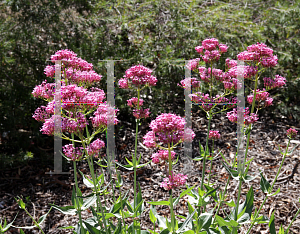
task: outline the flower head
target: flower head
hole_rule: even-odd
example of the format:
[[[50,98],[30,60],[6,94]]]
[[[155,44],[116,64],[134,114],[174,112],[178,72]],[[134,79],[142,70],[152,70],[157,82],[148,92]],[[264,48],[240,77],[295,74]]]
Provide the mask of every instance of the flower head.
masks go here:
[[[152,70],[141,65],[136,65],[126,70],[125,75],[122,79],[119,80],[119,84],[120,88],[128,88],[132,85],[129,84],[132,84],[138,87],[144,85],[155,86],[157,81],[156,77],[152,76]]]
[[[105,147],[105,143],[101,140],[99,139],[97,139],[93,141],[89,146],[87,150],[88,155],[91,156],[95,155],[99,153],[101,148]]]
[[[153,163],[157,164],[161,162],[162,161],[168,161],[169,158],[169,154],[168,150],[159,150],[159,152],[152,155],[152,159]],[[175,158],[175,154],[177,154],[173,151],[171,151],[171,159],[174,160]]]
[[[69,144],[64,146],[63,147],[63,152],[67,158],[68,157],[71,161],[78,161],[82,158],[83,154],[83,147],[78,147],[74,148],[73,144]]]
[[[298,131],[295,130],[297,129],[293,129],[291,128],[287,130],[287,134],[288,138],[293,139],[296,137]]]
[[[170,190],[178,187],[185,184],[188,177],[185,175],[181,174],[175,175],[172,171],[172,175],[169,175],[169,178],[165,178],[160,187],[162,187],[166,190]]]
[[[209,139],[216,140],[220,138],[221,136],[219,132],[220,131],[210,131],[209,134]]]

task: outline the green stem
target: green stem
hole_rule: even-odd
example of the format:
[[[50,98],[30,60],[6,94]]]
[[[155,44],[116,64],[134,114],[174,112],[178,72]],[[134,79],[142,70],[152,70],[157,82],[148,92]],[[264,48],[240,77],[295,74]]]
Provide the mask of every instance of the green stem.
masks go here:
[[[290,143],[290,139],[289,138],[287,149],[286,147],[286,151],[283,158],[280,166],[277,173],[275,178],[271,186],[269,191],[270,191],[271,194],[274,185],[276,181],[281,169],[283,165],[283,163],[287,154],[288,148]],[[247,234],[249,234],[249,233],[254,225],[255,224],[255,220],[257,216],[260,212],[268,197],[268,193],[265,197],[265,198],[258,211],[253,219],[252,223],[248,231],[247,230]]]
[[[224,195],[223,193],[222,199],[219,206],[217,211],[216,213],[217,215],[221,207],[223,202],[224,202],[225,195],[227,191],[227,187],[231,178],[231,175],[229,174],[226,185],[224,191]],[[233,163],[232,166],[233,167],[234,166],[236,162],[236,158],[235,158]]]
[[[122,212],[124,212],[122,208],[123,207],[122,202],[122,197],[121,186],[119,186],[119,190],[121,202],[121,207],[120,211],[121,209],[121,214],[124,228],[125,230],[125,234],[126,232],[126,225],[124,219],[124,213]]]
[[[77,204],[79,204],[77,195],[79,190],[77,178],[77,174],[76,161],[73,161],[74,173],[75,184],[76,194],[76,200]],[[82,223],[81,210],[80,207],[78,211],[80,225],[81,229],[81,231],[85,231],[84,230]],[[74,141],[74,133],[71,133],[72,138]],[[75,144],[73,140],[73,146],[75,149]]]
[[[105,191],[103,195],[104,195],[104,200],[106,208],[107,206],[106,200],[107,200],[105,195]],[[104,178],[104,175],[102,167],[101,168],[101,172],[103,175]]]
[[[134,175],[134,221],[133,230],[133,234],[135,234],[135,227],[136,221],[135,219],[137,215],[136,208],[136,176],[136,162],[137,148],[138,132],[138,128],[140,120],[138,119],[136,119],[136,127],[135,144],[135,151],[133,159]],[[138,87],[137,91],[138,93],[137,110],[141,109],[140,108],[139,104],[140,96],[140,90]]]
[[[79,190],[77,178],[77,174],[76,161],[73,161],[74,173],[75,182],[76,194],[76,200],[77,204],[79,204],[77,195]],[[81,231],[85,231],[84,230],[82,223],[81,210],[81,209],[80,207],[78,211],[80,225],[81,229]]]
[[[170,213],[171,217],[171,230],[172,228],[171,232],[175,233],[174,226],[175,226],[174,222],[175,220],[175,216],[173,208],[173,202],[172,193],[172,189],[169,190],[170,200],[170,207],[171,215]],[[173,180],[172,167],[171,150],[170,143],[168,143],[168,152],[169,156],[168,160],[169,166],[169,176],[171,176],[171,180],[172,178]]]
[[[288,227],[286,231],[285,230],[285,234],[288,234],[290,228],[293,222],[294,222],[300,211],[300,208],[299,208],[296,214],[291,222]]]
[[[202,176],[201,186],[201,190],[203,190],[203,186],[205,171],[206,158],[206,154],[208,147],[208,142],[210,127],[212,118],[211,109],[208,114],[209,116],[209,120],[207,133],[206,144],[204,155],[203,163]]]
[[[112,188],[113,198],[114,202],[116,202],[115,194],[114,189],[115,181],[113,180]],[[110,179],[112,182],[112,177],[111,170],[109,170],[109,175],[110,173],[109,177],[110,175]],[[109,152],[108,143],[107,145],[107,152]],[[111,160],[107,160],[108,164],[111,163],[113,163],[109,161]],[[106,130],[106,140],[107,138],[107,128]],[[109,155],[107,155],[107,158],[109,158]],[[104,193],[104,197],[106,201],[105,195]],[[114,154],[113,157],[111,158],[114,158]],[[109,167],[111,166],[110,164]],[[101,169],[102,171],[102,166]]]
[[[97,185],[94,172],[93,163],[92,158],[87,158],[87,161],[91,172],[92,178],[93,183],[95,191],[97,198],[97,213],[99,213],[99,205],[100,207],[101,212],[102,216],[102,219],[104,224],[105,232],[108,233],[107,228],[107,226],[105,216],[104,214],[102,205],[99,197]],[[101,223],[99,217],[98,220],[99,224]]]
[[[44,234],[44,233],[40,226],[39,225],[30,214],[27,210],[28,209],[24,208],[25,211],[28,215],[33,221],[36,227],[38,227],[40,231]]]
[[[256,91],[258,83],[258,75],[256,74],[255,82],[254,95],[253,99],[252,104],[250,115],[253,113],[254,113],[255,102],[256,96]],[[250,136],[250,132],[251,134],[250,130],[247,136],[247,142],[244,161],[245,163],[246,161],[248,151]],[[251,129],[252,125],[251,123],[248,128],[249,129]]]
[[[213,160],[211,160],[210,168],[208,182],[208,187],[209,185],[210,180],[211,176],[212,164],[212,162]],[[214,148],[214,141],[213,139],[212,153],[211,157],[213,158]]]

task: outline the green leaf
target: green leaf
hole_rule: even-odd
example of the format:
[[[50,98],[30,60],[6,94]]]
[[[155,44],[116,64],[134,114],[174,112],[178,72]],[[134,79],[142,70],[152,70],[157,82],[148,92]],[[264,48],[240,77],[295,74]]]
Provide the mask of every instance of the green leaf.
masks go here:
[[[68,215],[76,215],[76,208],[75,210],[74,206],[69,206],[61,207],[54,205],[52,205],[52,207],[58,210],[62,213]]]
[[[274,196],[280,192],[280,188],[278,188],[278,190],[274,193],[270,195],[267,196]]]
[[[226,159],[220,150],[220,153],[223,159],[224,159],[228,166],[230,166],[230,164]]]
[[[177,233],[179,233],[184,230],[187,225],[189,224],[196,212],[196,208],[194,211],[189,214],[185,220],[180,228],[181,229],[178,229]]]
[[[90,234],[101,234],[100,230],[99,230],[95,227],[94,227],[87,222],[85,221],[83,221],[83,222],[88,230]]]
[[[147,202],[148,204],[155,205],[165,205],[169,206],[170,204],[170,202],[168,201],[157,201],[155,202]]]
[[[85,210],[92,206],[96,201],[97,199],[97,197],[95,193],[94,195],[90,197],[84,201],[82,206],[82,210]]]
[[[269,193],[269,190],[271,186],[269,182],[265,179],[260,170],[259,170],[261,175],[261,179],[260,184],[261,190],[265,193]]]
[[[186,231],[182,234],[194,234],[196,233],[192,230],[187,230],[189,231]]]
[[[233,227],[238,227],[239,223],[234,220],[227,221],[225,220],[221,217],[217,215],[216,214],[216,218],[215,219],[220,227],[223,227],[224,226],[232,228]]]
[[[224,203],[231,207],[235,207],[236,206],[233,200],[228,201],[230,202],[226,202]]]
[[[94,186],[93,182],[90,178],[89,180],[79,169],[79,171],[83,178],[83,183],[89,188],[93,188]]]
[[[275,219],[274,215],[275,211],[273,211],[273,212],[270,219],[269,224],[268,223],[269,229],[271,234],[276,234],[275,224],[275,220],[273,219]]]
[[[52,208],[52,206],[47,213],[43,215],[39,218],[38,223],[39,225],[44,222],[47,216],[50,212]]]
[[[58,229],[75,229],[75,227],[73,226],[68,226],[64,227],[58,227]]]
[[[279,230],[279,233],[277,234],[285,234],[284,228],[282,227],[282,223]]]
[[[209,213],[202,213],[199,218],[198,221],[199,219],[201,228],[206,229],[204,230],[208,230],[208,229],[210,226],[212,222],[212,218],[213,214]]]
[[[117,172],[117,176],[118,180],[116,182],[116,187],[118,188],[122,186],[123,185],[123,181],[121,176],[119,172]]]
[[[125,157],[126,161],[128,162],[130,166],[133,166],[133,163],[126,158],[128,157]]]
[[[155,223],[157,219],[155,216],[153,212],[153,208],[151,207],[153,207],[151,204],[150,213],[150,219],[152,223]]]
[[[223,162],[221,162],[226,170],[235,180],[239,180],[239,175],[238,171],[228,168],[226,164]]]

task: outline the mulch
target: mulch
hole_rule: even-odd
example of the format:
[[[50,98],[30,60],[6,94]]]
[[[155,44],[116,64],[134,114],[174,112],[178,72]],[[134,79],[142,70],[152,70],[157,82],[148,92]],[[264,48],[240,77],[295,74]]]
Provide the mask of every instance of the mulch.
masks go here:
[[[45,173],[51,169],[51,165],[45,167],[37,160],[32,160],[28,165],[18,168],[0,171],[0,219],[6,218],[10,223],[17,215],[14,226],[29,226],[33,225],[26,213],[19,208],[14,198],[22,195],[26,201],[29,211],[36,219],[47,212],[53,203],[59,206],[71,205],[71,196],[74,180],[72,164],[70,164],[70,175],[50,175]],[[277,117],[273,120],[269,115],[260,116],[259,121],[255,124],[251,134],[248,156],[248,160],[254,157],[248,174],[259,175],[259,169],[264,175],[270,182],[274,179],[282,159],[278,146],[285,150],[287,145],[286,130],[292,127],[300,132],[300,123],[290,119]],[[300,145],[299,136],[290,145],[289,150],[298,145],[291,156],[287,156],[273,190],[276,191],[280,186],[280,193],[268,199],[260,213],[269,217],[275,210],[275,222],[277,231],[282,223],[285,230],[300,207],[299,199],[300,185]],[[137,180],[140,184],[143,198],[146,202],[168,200],[170,194],[160,187],[165,171],[165,166],[151,163],[139,170]],[[215,142],[215,149],[221,150],[228,161],[233,160],[236,148],[236,125],[229,122],[224,116],[219,115],[213,119],[211,130],[219,130],[221,134],[221,139]],[[125,127],[116,132],[117,158],[120,163],[126,164],[125,156],[130,159],[134,149],[135,126],[131,123],[121,120],[120,125]],[[178,145],[175,151],[179,157],[178,163],[174,167],[175,174],[182,173],[188,175],[188,186],[196,185],[196,190],[201,184],[202,161],[190,161],[192,170],[187,165],[188,160],[184,155],[183,145]],[[77,216],[64,215],[53,208],[42,226],[45,233],[73,233],[69,230],[59,230],[58,227],[71,226],[77,224],[78,220]],[[192,119],[193,129],[196,134],[193,144],[192,158],[199,156],[199,141],[204,146],[206,137],[207,125],[207,120],[203,112],[195,112]],[[215,183],[214,187],[221,185],[220,189],[224,190],[228,175],[221,163],[222,159],[219,155],[213,162],[211,183]],[[241,194],[242,203],[248,190],[253,186],[255,207],[259,208],[264,198],[264,194],[260,189],[260,176],[249,183],[243,183]],[[149,130],[148,125],[141,124],[139,131],[138,155],[142,155],[141,163],[147,163],[155,151],[148,149],[140,143],[144,142],[142,138]],[[129,202],[133,200],[133,172],[119,169],[124,182],[123,191],[130,190]],[[187,196],[184,196],[175,208],[175,214],[184,216],[188,215]],[[141,217],[142,229],[153,229],[153,225],[150,221],[149,214],[149,204],[145,203],[145,212]],[[237,198],[238,182],[232,179],[229,184],[227,201]],[[268,224],[259,224],[252,229],[252,234],[268,233]],[[169,218],[169,208],[165,206],[155,206],[159,215]],[[290,229],[290,233],[300,233],[300,216],[298,216]],[[82,183],[82,176],[78,176],[83,194],[87,194],[91,191]],[[88,173],[87,164],[83,162],[78,164],[78,169],[84,173]],[[91,217],[90,210],[83,211],[83,218]],[[19,233],[18,229],[10,228],[7,234]],[[178,189],[173,192],[173,197],[178,197],[182,190]],[[27,233],[40,233],[36,228],[32,230],[23,230]],[[112,194],[106,197],[107,205],[111,204]],[[218,214],[224,217],[225,213],[230,209],[226,208]],[[107,184],[109,177],[105,171],[105,179]],[[126,223],[130,223],[133,219],[127,218]],[[207,162],[206,168],[209,169],[210,162]],[[214,208],[208,205],[207,210]],[[245,229],[241,229],[241,233],[245,233]],[[115,191],[116,199],[119,193]],[[159,231],[157,224],[155,231]],[[96,170],[100,170],[98,165]]]

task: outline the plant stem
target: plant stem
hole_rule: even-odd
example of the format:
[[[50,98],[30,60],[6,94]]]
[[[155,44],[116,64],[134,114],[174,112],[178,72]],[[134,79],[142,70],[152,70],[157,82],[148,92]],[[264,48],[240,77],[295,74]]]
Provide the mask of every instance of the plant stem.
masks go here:
[[[253,113],[254,113],[255,102],[256,96],[256,91],[258,83],[258,75],[256,74],[255,82],[254,95],[253,99],[252,104],[250,115]],[[244,161],[245,163],[246,161],[248,151],[250,136],[250,130],[247,136],[247,142],[245,154]],[[251,123],[249,126],[249,129],[251,129],[252,125]]]
[[[206,154],[208,147],[208,140],[210,128],[212,118],[211,109],[208,114],[209,116],[209,120],[207,133],[206,144],[204,155],[203,163],[202,176],[201,186],[201,190],[203,190],[203,184],[204,180],[205,168],[206,158]]]
[[[121,214],[124,228],[125,230],[125,234],[126,232],[126,225],[125,224],[123,211],[122,206],[123,208],[122,201],[122,195],[121,186],[119,186],[119,190],[121,202],[121,207],[120,211],[121,209]]]
[[[171,219],[171,224],[172,232],[176,233],[175,232],[174,227],[175,226],[174,222],[175,220],[175,216],[173,208],[173,202],[172,193],[172,189],[169,190],[170,200],[170,207],[171,215],[170,213]],[[168,153],[169,159],[168,157],[169,169],[169,176],[171,176],[171,180],[173,180],[172,167],[171,150],[170,143],[168,143]]]
[[[92,158],[89,158],[87,159],[88,163],[91,173],[94,187],[97,198],[97,213],[99,213],[99,205],[100,207],[101,212],[102,216],[102,219],[104,224],[105,232],[108,233],[107,228],[107,226],[105,216],[104,214],[102,205],[98,194],[98,190],[95,177],[94,171]],[[98,217],[98,221],[100,225],[100,221]]]
[[[77,174],[76,161],[73,161],[74,172],[75,186],[76,192],[76,196],[75,194],[77,204],[79,204],[77,196],[79,190],[77,178]],[[78,211],[80,225],[81,229],[81,231],[85,231],[84,230],[82,223],[81,213],[81,209],[79,207],[79,213]],[[71,134],[73,140],[74,140],[74,133]],[[75,144],[73,141],[73,147],[75,148]]]
[[[137,213],[135,209],[137,204],[136,203],[136,162],[137,148],[138,132],[138,128],[140,121],[139,119],[136,119],[136,127],[135,144],[135,151],[133,159],[134,175],[134,217],[135,219],[137,215]],[[139,104],[140,96],[140,90],[138,87],[137,91],[138,95],[137,108],[138,112],[140,108]],[[133,230],[133,234],[135,234],[135,228],[136,220],[134,219]]]
[[[208,187],[209,185],[210,180],[211,176],[212,164],[212,162],[213,160],[211,160],[210,168],[208,182]],[[213,139],[212,153],[211,157],[213,158],[214,148],[214,141]]]
[[[287,149],[286,147],[286,151],[283,158],[280,166],[277,173],[275,178],[271,186],[269,191],[270,191],[271,194],[274,185],[276,181],[282,167],[284,161],[287,154],[288,148],[290,143],[290,139],[289,138]],[[247,234],[249,234],[249,233],[254,225],[255,224],[255,220],[257,216],[260,212],[268,197],[268,193],[265,197],[265,198],[258,211],[253,219],[252,223],[248,231],[247,230]]]
[[[27,210],[28,209],[24,208],[25,211],[33,221],[35,225],[36,226],[37,226],[42,233],[45,234],[39,225],[30,214]]]
[[[299,208],[296,214],[291,222],[288,227],[286,231],[285,230],[285,234],[288,234],[289,230],[290,227],[295,220],[298,215],[300,211],[300,208]]]
[[[76,200],[77,204],[79,204],[78,201],[77,195],[79,190],[77,178],[77,174],[76,161],[73,161],[74,173],[75,184],[76,192]],[[80,225],[81,229],[81,231],[85,231],[84,230],[82,223],[81,210],[81,208],[79,208],[79,213],[78,211]]]
[[[107,208],[106,199],[105,193],[102,195],[104,195],[104,199],[105,205]],[[102,167],[101,168],[101,172],[103,175],[104,178],[104,175]]]

